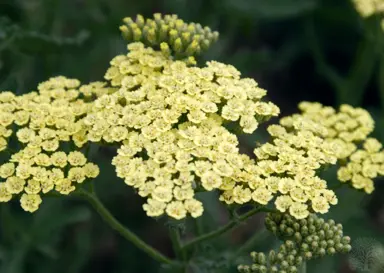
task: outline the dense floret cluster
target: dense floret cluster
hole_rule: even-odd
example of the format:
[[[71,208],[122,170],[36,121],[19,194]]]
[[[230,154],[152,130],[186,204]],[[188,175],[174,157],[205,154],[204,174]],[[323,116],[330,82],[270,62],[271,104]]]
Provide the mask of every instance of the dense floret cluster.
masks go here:
[[[155,217],[165,214],[173,218],[198,217],[203,213],[203,204],[194,196],[197,191],[218,191],[220,200],[229,205],[253,203],[266,206],[272,199],[277,209],[298,219],[307,218],[310,213],[325,213],[338,202],[335,193],[327,187],[327,182],[320,178],[318,170],[327,165],[340,163],[338,178],[343,182],[351,181],[351,185],[368,193],[373,191],[373,178],[384,173],[384,154],[378,141],[368,137],[374,127],[374,122],[367,111],[342,104],[339,111],[316,103],[304,102],[299,105],[301,113],[282,118],[279,123],[267,127],[272,140],[254,149],[255,158],[240,153],[238,135],[227,129],[237,125],[239,133],[252,134],[260,124],[279,115],[279,107],[265,100],[266,92],[253,79],[243,78],[235,67],[212,60],[198,68],[192,57],[217,39],[217,33],[193,23],[188,24],[174,16],[163,16],[156,14],[152,20],[138,16],[135,21],[125,18],[126,25],[120,28],[127,39],[137,41],[128,44],[128,53],[112,59],[105,75],[105,81],[81,85],[78,80],[61,77],[52,78],[38,85],[38,91],[19,96],[7,91],[0,94],[0,151],[10,153],[10,158],[0,166],[0,177],[6,180],[0,184],[0,201],[9,201],[13,195],[24,193],[21,198],[23,209],[35,211],[41,202],[40,194],[55,190],[62,194],[69,194],[79,182],[96,177],[99,171],[96,165],[86,162],[86,149],[91,142],[101,145],[115,145],[118,154],[112,160],[118,177],[148,200],[143,206],[148,216]],[[17,152],[8,147],[12,136],[15,140]]]
[[[134,21],[131,17],[124,18],[124,22],[125,24],[120,27],[123,37],[130,42],[142,42],[146,45],[155,48],[160,48],[165,56],[173,56],[177,58],[186,57],[190,57],[201,54],[201,53],[209,48],[213,43],[217,41],[219,34],[217,31],[213,31],[208,27],[203,27],[199,24],[193,23],[186,23],[175,15],[168,15],[154,14],[155,17],[146,19],[139,14]]]
[[[253,261],[253,265],[240,265],[238,268],[240,272],[245,273],[255,272],[259,273],[288,272],[300,272],[301,266],[305,261],[322,257],[326,255],[333,255],[337,253],[345,253],[351,251],[350,240],[349,236],[343,236],[343,229],[341,224],[337,224],[332,220],[326,221],[311,214],[306,219],[298,220],[286,213],[272,213],[267,215],[265,221],[266,227],[278,237],[283,243],[278,250],[271,250],[267,255],[261,252],[252,252],[251,255]]]

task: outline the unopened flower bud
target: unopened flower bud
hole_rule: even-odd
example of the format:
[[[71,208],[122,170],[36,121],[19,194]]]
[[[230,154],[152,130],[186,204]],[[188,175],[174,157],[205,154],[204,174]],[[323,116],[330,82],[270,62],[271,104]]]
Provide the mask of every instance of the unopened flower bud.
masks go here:
[[[259,254],[258,252],[258,255],[257,259],[259,264],[261,265],[265,265],[267,262],[265,254],[260,252]]]
[[[296,242],[301,242],[302,241],[302,237],[301,233],[297,232],[294,234],[294,238]]]
[[[351,240],[349,236],[344,236],[341,241],[343,244],[349,244]]]
[[[273,273],[278,273],[279,271],[278,267],[277,266],[273,266],[270,268],[270,272]]]
[[[304,253],[304,257],[306,260],[310,260],[311,259],[313,255],[312,252],[308,251]]]
[[[335,248],[333,247],[331,247],[327,249],[327,253],[330,255],[334,255],[336,252]]]
[[[287,257],[287,261],[290,265],[294,265],[295,263],[295,256],[291,254],[292,255],[288,255]]]
[[[281,262],[281,268],[284,269],[288,269],[289,267],[289,263],[285,260]]]
[[[290,240],[286,240],[288,241],[285,241],[285,245],[287,248],[288,252],[294,248],[295,246],[294,242]]]
[[[351,251],[352,248],[351,245],[344,245],[343,249],[343,253],[347,253]]]

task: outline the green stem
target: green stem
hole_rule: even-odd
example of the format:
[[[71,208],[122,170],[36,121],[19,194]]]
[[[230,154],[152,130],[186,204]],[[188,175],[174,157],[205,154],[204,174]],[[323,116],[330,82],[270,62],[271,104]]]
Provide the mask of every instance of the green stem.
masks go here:
[[[199,236],[203,234],[204,230],[204,229],[201,217],[199,217],[194,219],[195,229],[195,233]]]
[[[304,261],[301,268],[301,273],[306,273],[307,271],[307,269],[306,262]]]
[[[174,262],[147,244],[143,241],[135,234],[127,228],[122,225],[105,207],[100,201],[95,194],[90,193],[84,190],[79,192],[81,196],[85,198],[111,227],[122,235],[126,239],[132,243],[137,247],[148,254],[151,257],[159,262],[169,264],[173,264]]]
[[[180,235],[179,231],[177,227],[170,227],[169,230],[170,237],[172,242],[173,249],[176,257],[180,260],[183,259],[185,259],[184,251],[182,249],[181,244]]]
[[[267,208],[265,207],[257,207],[244,214],[233,220],[232,220],[225,225],[215,230],[200,236],[184,244],[183,249],[186,250],[204,241],[206,241],[214,238],[228,231],[233,229],[239,225],[239,224],[255,214],[259,212],[274,212],[277,210]]]

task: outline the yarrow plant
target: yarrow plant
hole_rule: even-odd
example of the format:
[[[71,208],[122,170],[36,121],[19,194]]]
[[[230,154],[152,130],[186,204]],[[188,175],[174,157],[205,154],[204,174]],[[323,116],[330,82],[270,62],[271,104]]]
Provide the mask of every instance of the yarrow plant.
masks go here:
[[[315,102],[303,102],[299,104],[300,113],[284,117],[267,128],[271,140],[254,148],[254,155],[242,154],[239,149],[239,134],[253,134],[260,124],[280,115],[280,109],[266,98],[267,92],[252,79],[243,77],[234,66],[213,61],[197,67],[196,57],[218,40],[218,33],[194,23],[186,23],[176,16],[155,14],[153,19],[145,19],[139,15],[136,19],[126,18],[120,28],[124,38],[128,39],[128,52],[112,59],[103,81],[82,84],[77,80],[59,76],[39,84],[37,90],[19,97],[10,91],[0,93],[0,150],[5,157],[0,167],[0,202],[8,202],[13,198],[18,198],[23,209],[29,212],[37,211],[45,195],[80,195],[90,202],[107,222],[127,239],[158,261],[185,269],[191,257],[190,249],[227,231],[256,213],[267,212],[265,222],[267,229],[283,242],[278,250],[271,250],[268,254],[252,252],[253,265],[239,265],[239,272],[297,272],[304,269],[307,260],[350,251],[349,237],[343,235],[342,225],[332,220],[325,221],[320,217],[338,203],[337,195],[321,176],[322,170],[334,164],[338,169],[337,176],[340,184],[370,194],[374,189],[373,179],[384,174],[384,152],[379,141],[368,136],[374,130],[374,121],[366,110],[342,104],[338,110]],[[93,179],[99,175],[99,167],[88,160],[91,145],[116,147],[117,152],[111,163],[115,167],[116,175],[145,199],[143,210],[149,217],[161,217],[175,221],[202,216],[206,207],[198,197],[198,192],[216,192],[218,200],[232,212],[234,219],[224,226],[186,242],[181,242],[178,228],[172,231],[179,260],[172,260],[146,244],[127,228],[121,225],[101,203],[93,189]],[[249,207],[249,211],[239,215],[238,210],[243,207]]]

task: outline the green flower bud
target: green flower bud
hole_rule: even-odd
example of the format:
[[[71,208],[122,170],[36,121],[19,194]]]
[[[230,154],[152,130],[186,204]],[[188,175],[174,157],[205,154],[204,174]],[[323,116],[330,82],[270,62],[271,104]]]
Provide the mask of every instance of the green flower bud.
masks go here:
[[[195,40],[187,47],[186,51],[188,55],[192,55],[199,51],[200,49],[200,47],[197,41]]]
[[[298,271],[297,267],[295,266],[290,266],[287,271],[290,273],[297,273]]]
[[[297,258],[296,256],[296,261],[295,262],[296,266],[300,266],[302,264],[303,260],[304,259],[300,256],[298,256]]]
[[[133,39],[133,35],[130,29],[125,25],[121,26],[120,25],[120,30],[122,33],[123,38],[128,40],[132,40]]]
[[[294,230],[293,229],[289,227],[290,228],[287,228],[285,232],[286,234],[286,236],[292,236],[294,234]]]
[[[304,252],[309,250],[309,245],[307,243],[303,243],[301,246],[301,250],[304,251]]]
[[[349,236],[344,236],[341,241],[341,243],[345,244],[349,244],[351,240]]]
[[[285,233],[287,228],[288,227],[284,224],[280,224],[279,229],[282,233]]]
[[[295,246],[294,242],[289,240],[287,240],[286,242],[285,240],[285,245],[288,251],[288,252],[294,248]]]
[[[297,232],[294,234],[294,240],[297,242],[301,242],[303,238],[302,237],[301,233]]]
[[[140,29],[141,28],[144,27],[145,21],[144,17],[142,15],[138,14],[136,18],[136,23]]]
[[[346,253],[350,252],[352,248],[351,245],[344,245],[343,250],[343,251],[341,252]]]
[[[273,234],[277,234],[278,230],[276,226],[272,227],[270,230]]]
[[[267,273],[267,271],[268,271],[266,266],[262,265],[261,267],[260,265],[259,272],[262,273]]]
[[[316,226],[314,225],[310,225],[309,227],[308,225],[309,234],[314,234],[316,231]]]
[[[276,260],[280,262],[282,262],[285,258],[285,257],[282,253],[278,253],[276,256]]]
[[[259,272],[260,267],[261,266],[257,264],[253,264],[251,267],[251,271],[254,272]]]
[[[276,273],[280,271],[279,270],[277,266],[273,266],[270,268],[270,272],[272,273]]]
[[[140,41],[142,37],[142,32],[139,28],[135,28],[132,30],[133,34],[133,40],[136,41]]]
[[[160,44],[160,48],[162,52],[165,56],[170,56],[171,52],[168,44],[164,42]]]
[[[306,219],[303,219],[299,220],[300,227],[301,225],[302,227],[307,225],[308,223]]]
[[[336,243],[335,246],[336,251],[339,252],[343,252],[344,245],[341,243]]]
[[[152,28],[148,30],[146,34],[147,35],[146,37],[149,42],[153,44],[156,44],[157,42],[156,38],[156,34],[155,29]]]
[[[327,244],[328,246],[332,246],[332,248],[335,244],[336,243],[332,240],[327,240]]]
[[[291,254],[292,255],[288,255],[287,257],[287,261],[290,265],[294,265],[295,263],[295,256]]]
[[[183,43],[188,44],[191,42],[191,33],[189,32],[184,32],[183,31],[182,36]]]
[[[330,225],[327,223],[325,223],[322,228],[324,231],[328,231],[330,229]]]
[[[161,25],[160,29],[159,30],[159,39],[160,41],[164,41],[171,42],[169,41],[171,40],[167,41],[169,38],[168,39],[169,26],[167,25]],[[161,42],[164,43],[166,42]]]
[[[310,260],[313,256],[312,252],[308,251],[304,253],[304,257],[306,260]]]
[[[295,223],[293,224],[293,228],[295,231],[299,231],[301,226],[300,225],[299,223]]]
[[[326,255],[326,251],[325,248],[320,248],[318,251],[318,255],[322,257]]]
[[[336,249],[333,247],[331,247],[327,249],[327,253],[330,255],[334,255],[336,253]]]
[[[301,229],[301,233],[304,237],[305,236],[309,234],[309,230],[307,226],[303,226]]]
[[[321,241],[320,242],[320,247],[322,248],[326,248],[328,245],[327,241],[323,240]]]
[[[284,269],[288,269],[289,267],[289,263],[288,262],[284,260],[284,261],[281,262],[281,268]]]
[[[258,263],[261,265],[265,265],[267,263],[266,256],[264,253],[258,253]]]
[[[203,48],[201,49],[205,51],[208,50],[211,44],[210,40],[206,39],[205,39],[201,42],[200,47]]]
[[[313,250],[318,248],[319,247],[319,243],[317,241],[313,241],[311,244],[311,249],[313,249]]]
[[[258,259],[257,252],[254,251],[250,253],[250,257],[252,258],[253,262],[257,263],[258,261]]]
[[[329,239],[333,238],[335,235],[335,233],[333,231],[329,230],[326,232],[326,238]]]
[[[322,226],[324,224],[325,220],[321,218],[317,218],[315,222],[317,224],[315,225],[319,227]]]
[[[237,269],[238,269],[239,272],[246,273],[250,273],[252,272],[249,266],[243,265],[239,265]]]
[[[309,235],[311,236],[306,237],[305,240],[306,243],[311,244],[314,240],[313,241],[313,236]]]
[[[200,24],[191,23],[187,23],[180,19],[175,15],[162,15],[158,13],[154,14],[153,19],[146,19],[139,14],[134,22],[131,18],[124,18],[123,22],[125,27],[120,27],[123,37],[129,41],[139,41],[147,45],[155,47],[164,42],[170,45],[172,52],[177,52],[179,57],[184,58],[200,54],[202,50],[207,50],[213,43],[217,41],[218,36],[218,32],[214,32],[208,27],[203,28]]]
[[[320,239],[324,239],[326,237],[325,234],[324,230],[319,230],[317,234],[318,235]]]
[[[268,259],[271,264],[274,264],[276,261],[276,252],[273,250],[272,250],[269,252]]]

